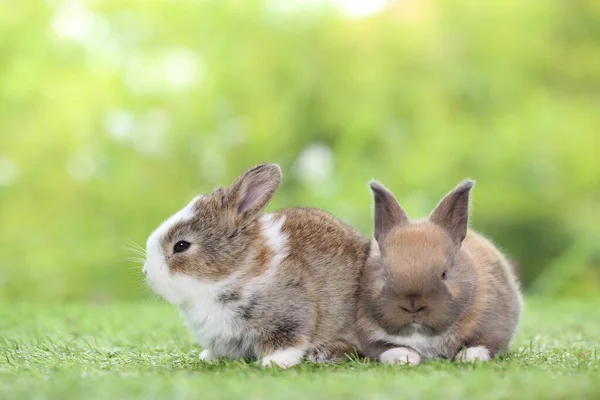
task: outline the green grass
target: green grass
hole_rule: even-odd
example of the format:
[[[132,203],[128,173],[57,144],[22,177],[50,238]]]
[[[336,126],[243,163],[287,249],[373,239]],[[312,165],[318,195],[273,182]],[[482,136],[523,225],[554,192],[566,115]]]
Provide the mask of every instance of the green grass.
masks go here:
[[[66,398],[107,399],[145,398],[214,399],[242,398],[247,399],[295,398],[392,399],[434,398],[454,399],[475,398],[517,399],[600,398],[600,300],[572,300],[554,301],[535,299],[527,302],[525,316],[510,354],[489,364],[459,365],[444,361],[429,362],[418,367],[386,366],[360,361],[351,361],[335,366],[302,365],[291,370],[261,369],[253,364],[239,361],[204,363],[198,360],[199,348],[194,343],[175,310],[161,303],[121,303],[105,305],[75,304],[64,306],[3,304],[0,316],[0,399]]]

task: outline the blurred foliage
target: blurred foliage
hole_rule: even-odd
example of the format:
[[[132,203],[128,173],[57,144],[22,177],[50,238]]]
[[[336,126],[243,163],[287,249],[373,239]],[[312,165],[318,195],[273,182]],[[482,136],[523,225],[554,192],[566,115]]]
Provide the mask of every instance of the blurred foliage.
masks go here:
[[[350,17],[334,6],[314,1],[118,1],[0,0],[0,299],[57,300],[105,298],[144,298],[138,265],[128,263],[127,239],[143,244],[152,229],[196,194],[228,183],[249,166],[266,160],[281,163],[285,182],[269,209],[297,205],[322,207],[371,235],[371,197],[366,183],[373,177],[391,187],[412,216],[425,216],[444,193],[466,176],[477,178],[472,225],[490,236],[518,262],[524,282],[533,290],[554,294],[566,292],[598,293],[600,285],[600,53],[600,2],[593,0],[496,0],[483,3],[473,0],[391,0],[383,10],[365,17]]]

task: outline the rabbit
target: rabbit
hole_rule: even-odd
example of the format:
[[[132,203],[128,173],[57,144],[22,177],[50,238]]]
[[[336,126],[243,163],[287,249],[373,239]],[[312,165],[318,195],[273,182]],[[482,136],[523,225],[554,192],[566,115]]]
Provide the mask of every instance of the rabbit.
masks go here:
[[[249,169],[226,188],[217,188],[211,194],[198,196],[158,227],[147,239],[147,256],[143,268],[147,283],[156,293],[179,308],[191,331],[203,349],[199,358],[208,362],[222,357],[232,359],[251,358],[267,368],[274,364],[282,368],[291,367],[306,359],[316,362],[335,362],[358,350],[356,323],[359,278],[369,253],[370,240],[325,211],[308,208],[288,208],[269,214],[263,214],[264,209],[273,197],[281,182],[281,170],[277,164],[261,164]]]
[[[387,363],[406,363],[415,365],[426,359],[443,358],[466,362],[487,361],[506,349],[515,332],[521,312],[522,298],[518,281],[512,267],[490,241],[468,228],[470,192],[475,182],[467,179],[458,185],[442,199],[427,220],[411,222],[391,191],[373,180],[370,185],[374,198],[374,241],[361,279],[357,325],[360,342],[360,350],[368,358]]]

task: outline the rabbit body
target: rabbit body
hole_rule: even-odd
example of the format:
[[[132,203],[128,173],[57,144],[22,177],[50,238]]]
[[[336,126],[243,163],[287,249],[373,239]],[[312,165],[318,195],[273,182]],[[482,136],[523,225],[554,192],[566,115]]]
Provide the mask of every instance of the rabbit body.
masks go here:
[[[280,170],[275,164],[265,164],[250,169],[226,189],[218,189],[209,195],[197,197],[150,235],[147,245],[147,259],[144,268],[149,285],[166,300],[178,306],[190,329],[204,350],[201,354],[203,360],[213,360],[219,357],[234,358],[258,358],[265,367],[274,363],[282,367],[291,367],[306,357],[317,362],[337,360],[357,350],[356,315],[359,277],[369,253],[370,242],[353,229],[327,213],[318,209],[290,208],[262,216],[262,211],[275,192],[280,182]]]
[[[411,223],[391,192],[376,183],[372,184],[375,200],[375,238],[361,283],[361,300],[359,306],[358,328],[362,352],[369,357],[385,362],[406,362],[417,365],[421,360],[441,357],[463,361],[488,360],[506,349],[516,329],[522,306],[522,300],[517,279],[511,266],[490,241],[467,228],[469,199],[468,195],[473,183],[467,180],[443,199],[428,220]]]

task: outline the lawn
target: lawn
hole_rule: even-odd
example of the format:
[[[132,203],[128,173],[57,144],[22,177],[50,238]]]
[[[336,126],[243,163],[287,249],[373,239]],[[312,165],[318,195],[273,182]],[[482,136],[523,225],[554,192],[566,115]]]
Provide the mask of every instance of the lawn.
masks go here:
[[[295,398],[396,399],[429,398],[459,399],[470,398],[517,399],[600,398],[600,300],[555,300],[529,299],[519,333],[509,355],[486,365],[458,365],[445,361],[430,362],[417,367],[380,365],[357,360],[334,366],[320,366],[305,364],[290,370],[262,369],[250,363],[233,361],[211,364],[198,361],[199,349],[194,343],[175,310],[161,302],[136,303],[50,305],[3,304],[0,316],[0,399],[66,398],[107,399],[145,398],[214,399],[242,398],[247,399]]]

